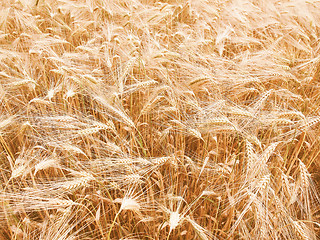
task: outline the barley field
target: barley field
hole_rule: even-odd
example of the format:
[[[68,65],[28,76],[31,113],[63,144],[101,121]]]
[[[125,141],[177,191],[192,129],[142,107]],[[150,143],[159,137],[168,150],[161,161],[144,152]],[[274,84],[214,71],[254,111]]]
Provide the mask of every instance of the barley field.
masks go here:
[[[193,240],[260,239],[314,240],[320,238],[320,19],[320,0],[46,0],[1,0],[0,6],[0,240],[18,239],[29,240],[109,240],[118,239]]]

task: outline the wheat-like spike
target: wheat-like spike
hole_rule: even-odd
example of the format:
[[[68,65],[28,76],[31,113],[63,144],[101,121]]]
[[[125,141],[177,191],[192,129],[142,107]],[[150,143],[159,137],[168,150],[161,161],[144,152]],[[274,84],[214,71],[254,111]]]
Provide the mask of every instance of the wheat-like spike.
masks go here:
[[[279,144],[279,142],[275,142],[271,144],[262,152],[260,161],[264,164],[266,163],[274,152],[276,148]]]
[[[105,123],[95,121],[94,123],[93,121],[93,125],[95,125],[95,126],[100,128],[104,130],[115,130],[115,127],[112,121],[108,121]]]
[[[118,79],[118,84],[119,92],[122,93],[123,93],[124,89],[125,79],[128,74],[132,69],[132,68],[136,62],[138,58],[134,57],[130,59],[126,64],[125,68],[123,69],[121,74]]]
[[[110,105],[103,97],[97,96],[96,95],[95,100],[98,102],[102,105],[108,110],[106,111],[110,111],[110,113],[115,115],[115,117],[119,118],[121,120],[126,124],[129,126],[133,127],[135,126],[131,119],[123,112]]]
[[[268,186],[270,182],[271,174],[267,174],[263,176],[257,185],[258,187],[259,188],[265,190]]]
[[[214,132],[218,133],[233,134],[237,133],[239,130],[234,126],[220,126],[222,127],[218,127],[212,130]]]
[[[184,131],[190,135],[196,137],[194,138],[202,139],[201,134],[197,129],[191,128],[189,127],[185,124],[180,121],[174,119],[169,122],[171,122],[176,124],[178,128],[182,131]]]
[[[12,87],[16,88],[24,85],[28,85],[32,87],[32,88],[36,88],[35,87],[37,84],[35,80],[27,78],[28,79],[22,79],[18,81],[11,82],[11,83],[9,84],[11,88]]]
[[[188,216],[184,218],[190,223],[201,240],[206,240],[213,239],[213,237],[211,233],[196,222]]]
[[[267,224],[266,225],[268,218],[267,220],[266,212],[262,204],[257,198],[253,198],[253,203],[255,207],[256,210],[257,222],[259,225],[259,235],[261,239],[268,239],[270,238],[268,233]]]
[[[104,146],[105,150],[109,150],[111,152],[121,154],[122,152],[122,151],[121,147],[120,147],[114,143],[110,142],[111,141],[106,141],[104,144]]]
[[[83,187],[87,185],[87,183],[93,180],[93,177],[91,176],[86,176],[82,177],[76,178],[73,180],[67,181],[61,184],[62,189],[68,190],[68,191],[76,189],[80,187]]]
[[[223,125],[231,125],[231,124],[230,120],[226,117],[212,117],[214,118],[210,118],[203,121],[199,123],[199,126],[200,128],[209,127]]]
[[[8,117],[7,119],[1,121],[0,124],[0,130],[3,130],[4,129],[11,124],[15,122],[14,121],[15,117],[14,116],[10,116],[12,117]]]
[[[99,82],[99,80],[95,77],[90,74],[85,74],[81,76],[83,77],[81,78],[83,78],[89,81],[89,83],[94,84],[98,84]]]
[[[171,107],[160,107],[158,111],[158,113],[167,114],[173,113],[177,112],[177,108],[173,106],[169,106]]]
[[[249,210],[250,209],[252,204],[254,200],[257,196],[248,190],[247,189],[249,196],[249,200],[246,205],[243,209],[241,213],[237,214],[237,219],[231,228],[229,233],[230,235],[231,236],[237,228],[242,220],[244,216]],[[230,195],[230,191],[228,195],[230,203],[233,207],[235,204],[235,199]]]
[[[292,221],[293,225],[295,229],[299,234],[302,239],[305,240],[309,240],[313,239],[309,237],[304,228],[302,228],[301,224],[303,224],[296,221]]]
[[[126,182],[130,184],[138,184],[143,183],[142,176],[138,174],[128,174],[130,175],[126,175],[124,179],[125,181]]]
[[[269,186],[269,185],[271,178],[271,174],[265,174],[259,179],[256,180],[258,181],[254,181],[251,183],[252,189],[254,189],[261,193],[262,197],[263,196],[267,193]]]
[[[285,112],[281,112],[277,114],[277,117],[280,118],[290,118],[305,119],[305,117],[301,112],[295,111],[283,111]]]
[[[219,197],[220,195],[214,191],[209,190],[205,190],[203,191],[202,191],[201,195],[204,196],[212,196]]]
[[[278,125],[283,126],[281,125],[289,126],[294,124],[294,122],[288,119],[284,118],[275,118],[273,119],[266,119],[264,122],[264,124],[269,125]]]
[[[197,78],[189,82],[190,87],[191,86],[196,85],[201,85],[209,82],[210,78],[208,77],[199,77],[201,78]]]
[[[198,178],[200,178],[203,171],[207,164],[209,160],[209,157],[206,157],[203,162],[202,166],[200,170]]]
[[[201,134],[197,129],[191,128],[187,128],[187,132],[192,136],[199,139],[202,139],[202,135]]]
[[[100,126],[98,127],[88,128],[86,129],[78,130],[77,133],[78,136],[86,136],[94,134],[99,132],[102,128]]]
[[[252,135],[246,135],[245,138],[246,140],[253,144],[255,144],[255,145],[260,147],[261,150],[262,146],[262,145],[260,141],[256,136]]]
[[[286,190],[288,196],[292,196],[293,194],[292,195],[291,185],[289,181],[288,176],[282,172],[281,176],[282,180],[282,184],[283,188]]]
[[[299,159],[299,165],[301,180],[301,188],[303,192],[303,193],[307,194],[307,192],[309,188],[310,184],[309,180],[310,176],[310,174],[307,169],[307,168],[303,162]]]
[[[148,80],[150,81],[145,81],[134,84],[129,85],[123,93],[126,94],[134,92],[139,90],[143,88],[145,89],[150,86],[156,85],[158,82],[154,80]]]
[[[253,145],[247,140],[246,141],[246,145],[247,161],[247,172],[250,173],[251,173],[251,172],[256,164],[258,159],[257,160],[257,155],[255,153]]]
[[[35,98],[31,100],[30,99],[29,104],[36,103],[46,105],[51,105],[51,102],[41,98]]]
[[[78,147],[73,145],[69,143],[63,143],[63,144],[56,146],[68,152],[71,152],[84,155],[85,157],[86,155],[86,153]]]
[[[10,74],[9,76],[5,71],[0,71],[0,75],[1,77],[10,78]]]
[[[51,117],[51,120],[61,122],[72,122],[76,121],[76,119],[72,117],[67,115],[62,115],[64,116],[59,116]]]
[[[71,173],[75,176],[86,177],[90,180],[94,180],[94,176],[90,173],[86,171],[71,171]]]
[[[53,206],[57,206],[66,207],[71,206],[77,204],[74,201],[70,200],[55,198],[53,199],[49,199],[48,203],[49,207],[52,203]]]
[[[155,104],[163,99],[164,99],[164,97],[159,95],[159,96],[154,97],[156,98],[151,99],[146,103],[141,111],[141,114],[147,114],[152,109]]]
[[[263,93],[263,94],[259,100],[254,104],[252,108],[249,108],[249,111],[252,112],[252,113],[255,117],[261,109],[266,100],[271,94],[273,91],[274,90],[270,90]]]
[[[229,166],[225,164],[221,165],[220,164],[216,166],[215,165],[214,170],[219,174],[226,174],[226,175],[230,174],[232,170]]]
[[[173,119],[169,122],[173,123],[179,127],[177,128],[185,129],[186,127],[186,125],[182,122],[181,121],[176,119]]]
[[[12,179],[25,175],[28,169],[29,169],[28,166],[27,166],[23,164],[19,164],[15,166],[12,170],[11,175],[11,179]]]
[[[318,117],[311,119],[306,119],[308,120],[304,121],[304,125],[303,123],[299,128],[301,130],[307,131],[305,130],[307,130],[312,126],[320,122],[320,117]]]
[[[118,158],[116,159],[116,163],[119,164],[130,165],[134,163],[134,159],[127,157],[129,158]]]
[[[150,159],[150,160],[154,165],[159,166],[157,165],[162,165],[169,161],[174,157],[170,156],[167,156],[165,157],[161,157]]]
[[[239,108],[233,107],[229,107],[227,110],[229,114],[230,114],[234,117],[238,117],[236,116],[243,117],[251,117],[249,118],[253,117],[252,113],[246,110],[241,109]]]
[[[47,169],[51,167],[58,167],[59,165],[59,161],[58,159],[53,157],[53,158],[46,159],[43,161],[42,161],[35,165],[35,169],[34,174],[35,176],[38,171]]]
[[[295,94],[290,91],[291,90],[285,89],[279,89],[281,90],[276,90],[275,93],[283,98],[285,98],[298,101],[302,102],[304,101],[302,97],[300,96],[302,95]]]

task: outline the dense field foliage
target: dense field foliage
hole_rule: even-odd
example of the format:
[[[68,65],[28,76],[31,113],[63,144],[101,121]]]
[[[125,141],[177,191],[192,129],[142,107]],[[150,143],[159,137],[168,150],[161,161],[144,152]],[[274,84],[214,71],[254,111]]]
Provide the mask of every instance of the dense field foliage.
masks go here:
[[[320,1],[312,0],[169,0],[165,1],[145,0],[3,0],[0,6],[0,239],[40,239],[44,240],[85,239],[218,239],[318,239],[320,214],[318,193],[320,158]]]

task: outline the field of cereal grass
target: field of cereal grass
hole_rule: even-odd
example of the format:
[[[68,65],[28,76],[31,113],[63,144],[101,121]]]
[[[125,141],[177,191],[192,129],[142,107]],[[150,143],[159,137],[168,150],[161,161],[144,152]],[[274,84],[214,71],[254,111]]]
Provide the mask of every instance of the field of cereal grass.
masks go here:
[[[320,147],[320,1],[314,0],[165,0],[9,0],[0,2],[0,240],[15,239],[31,240],[148,239],[162,240],[185,239],[217,240],[232,239],[318,239],[320,231],[319,185]]]

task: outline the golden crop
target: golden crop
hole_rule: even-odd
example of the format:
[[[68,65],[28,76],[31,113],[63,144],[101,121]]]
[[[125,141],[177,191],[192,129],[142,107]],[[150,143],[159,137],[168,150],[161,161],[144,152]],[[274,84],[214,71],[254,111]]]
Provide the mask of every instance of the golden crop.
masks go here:
[[[319,185],[320,149],[320,1],[314,0],[88,0],[2,0],[0,6],[0,239],[48,240],[123,239],[197,239],[208,240],[241,239],[318,239],[320,231]]]

